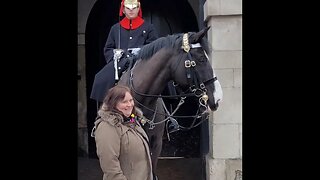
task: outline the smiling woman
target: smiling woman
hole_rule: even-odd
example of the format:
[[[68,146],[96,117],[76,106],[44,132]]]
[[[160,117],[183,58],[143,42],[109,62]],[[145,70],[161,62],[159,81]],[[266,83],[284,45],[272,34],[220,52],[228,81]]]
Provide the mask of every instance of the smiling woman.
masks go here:
[[[119,85],[110,88],[98,113],[98,117],[92,130],[91,136],[95,138],[97,150],[97,154],[99,158],[100,166],[103,172],[103,179],[106,180],[122,179],[135,180],[140,179],[149,180],[153,180],[152,168],[148,137],[142,128],[140,123],[145,121],[141,110],[140,110],[134,106],[133,98],[128,87]]]

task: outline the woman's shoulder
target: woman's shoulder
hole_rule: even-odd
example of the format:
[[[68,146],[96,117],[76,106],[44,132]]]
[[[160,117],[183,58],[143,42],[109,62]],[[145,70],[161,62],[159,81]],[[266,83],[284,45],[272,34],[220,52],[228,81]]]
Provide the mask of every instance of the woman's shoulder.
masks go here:
[[[100,120],[98,121],[103,122],[104,122],[108,123],[113,126],[115,126],[121,122],[123,118],[119,113],[111,112],[112,111],[107,111],[99,110],[98,113]]]

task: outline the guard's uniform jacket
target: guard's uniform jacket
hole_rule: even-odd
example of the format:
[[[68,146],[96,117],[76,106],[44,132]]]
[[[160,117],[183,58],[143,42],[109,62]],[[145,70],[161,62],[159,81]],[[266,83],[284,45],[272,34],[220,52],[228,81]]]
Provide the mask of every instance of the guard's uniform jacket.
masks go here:
[[[130,20],[126,18],[126,17],[121,20],[121,22],[116,24],[112,26],[107,40],[104,49],[104,53],[105,59],[107,63],[113,61],[113,49],[118,48],[122,49],[126,52],[127,48],[137,48],[141,47],[146,44],[148,44],[156,39],[157,39],[157,35],[155,31],[155,29],[153,25],[145,21],[139,17],[139,16],[132,20],[132,26],[130,26]],[[120,33],[119,35],[119,28],[119,27],[121,24]],[[119,42],[119,37],[120,35],[120,40]]]
[[[113,49],[119,48],[124,50],[124,54],[121,59],[118,63],[118,73],[120,77],[122,73],[126,62],[125,58],[129,56],[130,52],[126,51],[130,48],[139,48],[157,39],[158,38],[157,34],[153,25],[143,20],[141,17],[138,16],[130,22],[128,18],[124,17],[120,22],[112,26],[109,33],[104,49],[104,53],[105,59],[107,64],[95,75],[95,77],[91,93],[90,98],[100,102],[102,102],[108,89],[109,89],[115,85],[115,73],[113,59]],[[119,26],[120,28],[120,35],[119,32]]]

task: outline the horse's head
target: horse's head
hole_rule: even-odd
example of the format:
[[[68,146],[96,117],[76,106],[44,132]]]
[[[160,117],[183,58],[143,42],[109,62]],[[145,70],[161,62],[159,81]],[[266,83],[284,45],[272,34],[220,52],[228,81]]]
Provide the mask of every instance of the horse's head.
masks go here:
[[[213,111],[217,110],[218,106],[218,102],[222,99],[222,90],[218,80],[210,63],[208,59],[209,48],[207,40],[204,37],[206,33],[210,27],[208,27],[198,32],[193,32],[185,33],[182,38],[182,43],[181,50],[183,54],[177,65],[173,68],[175,72],[175,82],[185,91],[193,92],[199,100],[200,104],[207,108],[209,107]]]

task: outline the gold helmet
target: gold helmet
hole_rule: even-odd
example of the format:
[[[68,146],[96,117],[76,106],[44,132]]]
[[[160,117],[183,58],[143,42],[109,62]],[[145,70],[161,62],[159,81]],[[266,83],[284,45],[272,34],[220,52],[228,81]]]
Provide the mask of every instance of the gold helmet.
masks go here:
[[[123,15],[123,11],[124,7],[126,7],[130,9],[134,9],[135,8],[140,7],[140,1],[140,0],[122,0],[119,14],[121,16]],[[138,14],[138,16],[142,17],[142,13],[141,8],[140,8]]]
[[[132,9],[140,6],[140,2],[137,1],[139,0],[124,0],[124,6],[130,9]]]

